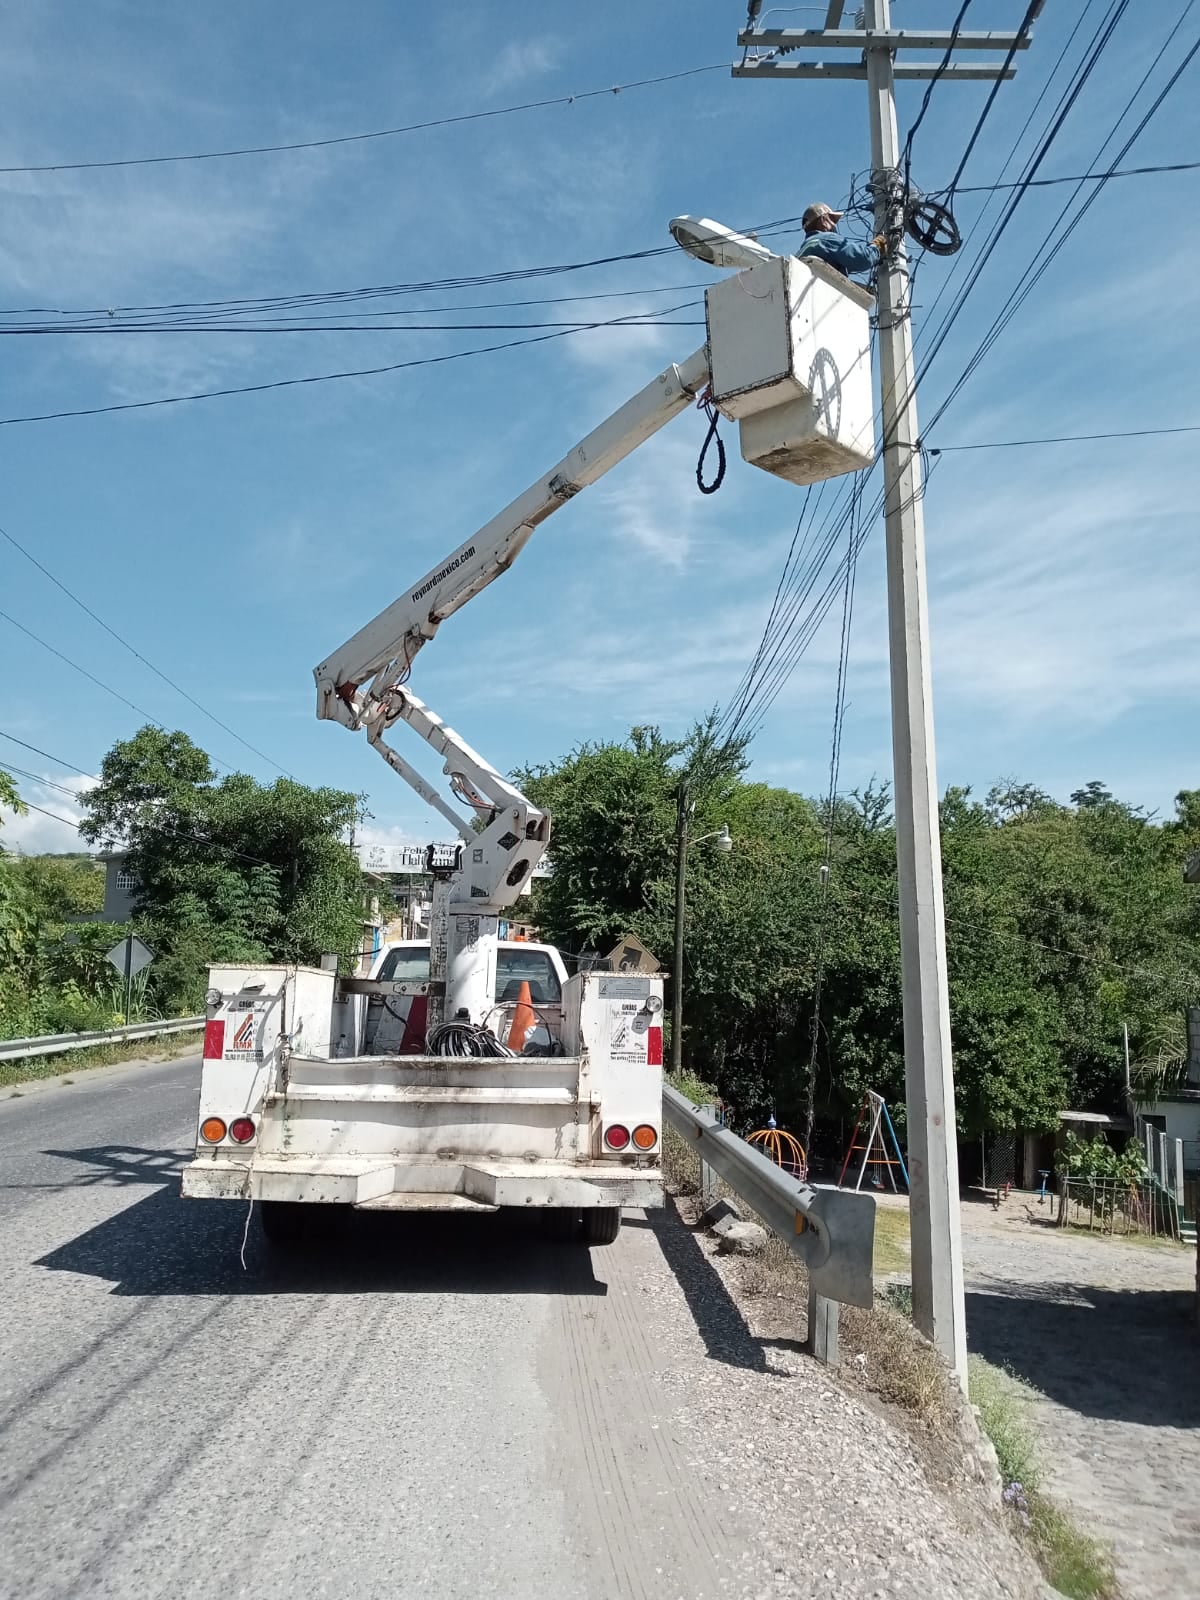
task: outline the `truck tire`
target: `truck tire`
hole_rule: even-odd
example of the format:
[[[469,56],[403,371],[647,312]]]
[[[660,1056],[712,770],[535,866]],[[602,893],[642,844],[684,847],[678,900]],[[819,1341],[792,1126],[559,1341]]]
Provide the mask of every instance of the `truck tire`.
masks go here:
[[[610,1245],[616,1242],[621,1228],[622,1212],[620,1207],[589,1207],[583,1211],[583,1236],[588,1245],[603,1246]]]
[[[555,1242],[572,1241],[578,1239],[581,1226],[580,1211],[555,1207],[546,1209],[541,1217],[546,1237]]]
[[[289,1248],[299,1243],[306,1233],[306,1219],[304,1215],[307,1207],[301,1203],[265,1200],[257,1203],[263,1234],[270,1244],[277,1248]]]

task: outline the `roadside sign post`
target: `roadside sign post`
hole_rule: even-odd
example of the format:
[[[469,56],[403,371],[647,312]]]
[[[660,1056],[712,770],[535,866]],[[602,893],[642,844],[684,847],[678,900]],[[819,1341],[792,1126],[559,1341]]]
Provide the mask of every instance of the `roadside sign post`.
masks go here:
[[[131,934],[107,951],[107,958],[110,963],[124,979],[124,1022],[128,1027],[130,1020],[132,978],[151,963],[155,957],[154,951],[135,935]]]

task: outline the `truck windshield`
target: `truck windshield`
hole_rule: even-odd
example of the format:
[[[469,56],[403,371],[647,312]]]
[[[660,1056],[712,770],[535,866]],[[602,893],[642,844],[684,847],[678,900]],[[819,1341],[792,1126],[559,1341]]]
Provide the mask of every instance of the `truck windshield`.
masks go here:
[[[500,946],[497,957],[496,999],[498,1003],[512,1003],[519,999],[521,981],[528,981],[533,1004],[558,1004],[561,1000],[561,986],[549,955],[543,951]]]
[[[387,954],[378,974],[379,981],[398,982],[423,982],[429,979],[430,959],[428,946],[400,947],[392,950]]]

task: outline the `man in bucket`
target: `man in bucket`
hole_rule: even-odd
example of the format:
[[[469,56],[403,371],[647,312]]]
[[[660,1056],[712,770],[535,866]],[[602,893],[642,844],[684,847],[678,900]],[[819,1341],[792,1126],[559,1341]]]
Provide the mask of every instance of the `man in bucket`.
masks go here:
[[[831,210],[825,203],[814,203],[807,208],[802,217],[805,240],[796,252],[797,257],[812,256],[824,261],[846,276],[871,272],[887,253],[887,241],[885,235],[878,235],[869,243],[849,239],[837,230],[844,213]]]

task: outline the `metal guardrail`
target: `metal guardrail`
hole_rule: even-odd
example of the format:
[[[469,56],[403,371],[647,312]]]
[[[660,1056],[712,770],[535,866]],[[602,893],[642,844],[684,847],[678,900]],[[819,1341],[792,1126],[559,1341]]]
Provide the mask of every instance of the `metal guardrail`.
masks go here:
[[[13,1060],[33,1056],[55,1054],[78,1049],[145,1039],[203,1028],[206,1018],[201,1016],[137,1023],[108,1029],[53,1035],[44,1035],[12,1040],[0,1040],[0,1061]]]
[[[870,1195],[816,1187],[793,1178],[732,1131],[720,1125],[712,1108],[695,1106],[670,1085],[663,1084],[663,1103],[666,1122],[689,1142],[704,1163],[715,1171],[806,1265],[813,1293],[827,1300],[869,1308],[873,1302],[873,1260],[875,1201]]]

